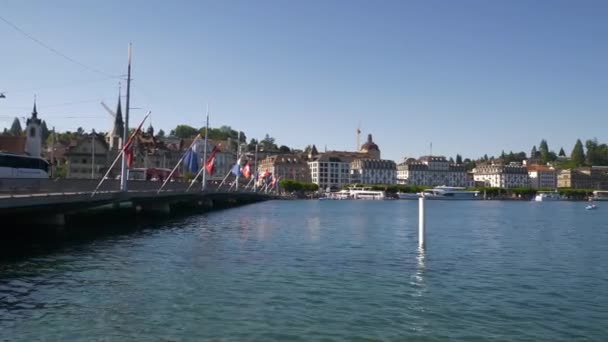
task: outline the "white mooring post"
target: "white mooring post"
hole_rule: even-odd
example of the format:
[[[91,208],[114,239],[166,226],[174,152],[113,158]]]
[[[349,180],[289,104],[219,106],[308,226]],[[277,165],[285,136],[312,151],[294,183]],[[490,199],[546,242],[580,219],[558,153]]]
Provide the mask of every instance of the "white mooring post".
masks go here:
[[[426,244],[425,242],[426,238],[425,225],[425,199],[426,198],[423,197],[419,198],[419,247],[420,249],[424,249],[426,248]]]

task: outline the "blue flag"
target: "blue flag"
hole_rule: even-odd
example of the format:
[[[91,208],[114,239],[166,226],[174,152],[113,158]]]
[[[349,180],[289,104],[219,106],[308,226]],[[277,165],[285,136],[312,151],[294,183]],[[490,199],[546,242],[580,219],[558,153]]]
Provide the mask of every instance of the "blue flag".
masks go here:
[[[185,163],[187,171],[194,173],[198,173],[198,154],[192,149],[190,149],[187,153],[185,160]]]

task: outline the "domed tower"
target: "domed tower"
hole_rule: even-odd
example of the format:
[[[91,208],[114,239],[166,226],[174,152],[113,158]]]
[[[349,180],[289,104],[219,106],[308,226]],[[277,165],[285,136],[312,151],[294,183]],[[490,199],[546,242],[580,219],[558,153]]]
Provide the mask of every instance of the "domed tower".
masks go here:
[[[368,134],[368,138],[366,143],[364,143],[361,147],[360,152],[368,154],[370,159],[381,159],[380,156],[380,151],[378,145],[373,142],[371,134]]]
[[[35,99],[32,113],[30,118],[27,119],[26,125],[26,141],[25,152],[31,156],[37,157],[41,157],[42,141],[42,134],[41,121],[38,116]]]

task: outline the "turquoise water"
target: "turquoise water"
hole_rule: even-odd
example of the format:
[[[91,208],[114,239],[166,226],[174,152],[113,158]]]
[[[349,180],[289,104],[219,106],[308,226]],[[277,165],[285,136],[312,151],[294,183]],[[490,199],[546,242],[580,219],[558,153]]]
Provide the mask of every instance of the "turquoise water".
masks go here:
[[[417,250],[417,201],[275,201],[144,226],[126,233],[106,235],[87,242],[69,243],[40,254],[0,261],[0,339],[19,341],[54,340],[180,341],[185,340],[343,340],[361,339],[441,341],[445,340],[540,341],[605,340],[608,334],[608,206],[585,212],[583,202],[536,203],[488,201],[427,201],[427,252]]]

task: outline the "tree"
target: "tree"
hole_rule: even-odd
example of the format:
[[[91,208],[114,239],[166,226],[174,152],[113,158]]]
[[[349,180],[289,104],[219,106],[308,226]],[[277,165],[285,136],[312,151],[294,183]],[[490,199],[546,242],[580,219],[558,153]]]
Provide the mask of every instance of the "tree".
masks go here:
[[[571,154],[571,159],[575,166],[582,166],[585,161],[585,156],[583,148],[583,145],[580,139],[577,139]]]
[[[282,153],[290,153],[291,151],[291,150],[288,146],[284,145],[282,145],[279,147],[279,151]]]
[[[252,138],[251,139],[248,145],[247,146],[248,151],[250,151],[252,152],[256,150],[256,146],[258,143],[258,141],[256,139]]]
[[[188,125],[177,125],[175,129],[171,131],[171,135],[182,139],[190,138],[194,136],[200,132],[195,128]]]
[[[43,120],[41,124],[42,140],[43,142],[47,140],[50,134],[50,133],[47,126],[46,122]]]
[[[459,154],[457,154],[456,157],[456,164],[460,164],[459,165],[463,163],[462,156]]]
[[[565,157],[566,155],[564,150],[563,147],[561,148],[560,149],[558,156],[561,157]]]
[[[550,158],[549,154],[549,150],[547,142],[545,139],[542,139],[540,144],[539,147],[540,152],[542,161],[543,163],[547,163],[548,162]]]
[[[157,134],[157,137],[162,138],[166,137],[165,136],[165,131],[161,129],[160,129]]]
[[[535,144],[532,149],[530,154],[530,158],[536,158],[537,156],[537,152],[538,154],[537,149]]]
[[[84,129],[82,127],[78,127],[76,132],[78,136],[79,135],[83,135],[84,133]]]
[[[275,150],[278,148],[277,147],[275,143],[275,139],[269,136],[269,134],[266,134],[265,137],[260,143],[262,146],[263,150],[268,151]]]
[[[23,134],[23,132],[19,119],[16,117],[15,117],[11,126],[9,133],[14,136],[19,136]]]

